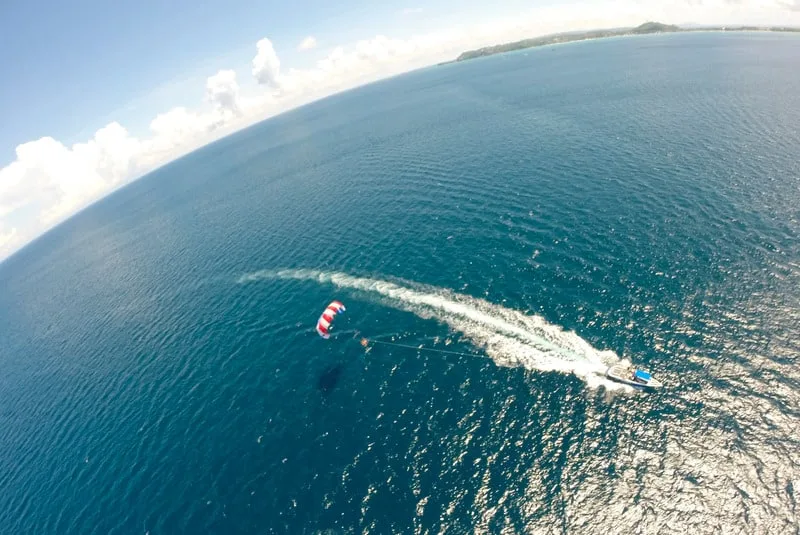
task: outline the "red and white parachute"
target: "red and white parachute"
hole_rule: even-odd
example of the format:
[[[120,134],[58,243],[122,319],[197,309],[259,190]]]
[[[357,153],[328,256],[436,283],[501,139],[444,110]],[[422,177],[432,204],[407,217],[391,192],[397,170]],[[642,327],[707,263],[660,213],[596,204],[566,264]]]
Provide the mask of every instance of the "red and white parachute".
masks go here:
[[[343,304],[338,301],[332,301],[326,308],[318,320],[316,326],[316,330],[321,337],[328,339],[330,335],[331,325],[335,316],[340,313],[344,312],[346,310]]]

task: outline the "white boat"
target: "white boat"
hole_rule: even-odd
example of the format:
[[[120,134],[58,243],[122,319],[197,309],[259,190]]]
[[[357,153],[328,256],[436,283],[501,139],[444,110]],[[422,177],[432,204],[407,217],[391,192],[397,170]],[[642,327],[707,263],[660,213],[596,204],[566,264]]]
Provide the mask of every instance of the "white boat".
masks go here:
[[[646,371],[633,368],[623,364],[619,364],[614,366],[609,367],[606,373],[608,378],[618,382],[630,385],[634,387],[645,389],[653,389],[661,387],[662,383],[655,379]]]

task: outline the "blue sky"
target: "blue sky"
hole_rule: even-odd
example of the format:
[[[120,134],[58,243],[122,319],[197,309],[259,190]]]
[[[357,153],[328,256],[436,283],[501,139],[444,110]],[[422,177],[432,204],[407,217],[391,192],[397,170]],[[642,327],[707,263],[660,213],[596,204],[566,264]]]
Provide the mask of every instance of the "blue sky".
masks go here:
[[[231,132],[275,114],[344,89],[455,57],[466,49],[560,31],[637,25],[650,19],[671,23],[775,23],[800,26],[800,0],[528,0],[453,0],[368,2],[309,0],[286,2],[247,0],[141,0],[135,3],[100,0],[1,0],[0,5],[0,217],[0,261],[48,229],[109,192],[180,155]],[[310,46],[299,46],[308,37]]]
[[[48,1],[6,0],[0,6],[0,33],[3,45],[0,49],[0,68],[13,83],[0,84],[0,114],[4,117],[0,145],[3,159],[10,159],[15,144],[49,134],[67,142],[85,130],[98,128],[97,120],[109,117],[129,103],[161,88],[160,101],[181,98],[179,82],[205,71],[211,74],[245,46],[249,48],[268,31],[276,45],[295,42],[311,29],[303,14],[314,13],[321,31],[343,13],[325,1],[282,2],[209,0],[202,2],[191,0],[144,0],[137,2],[110,2],[106,0]]]

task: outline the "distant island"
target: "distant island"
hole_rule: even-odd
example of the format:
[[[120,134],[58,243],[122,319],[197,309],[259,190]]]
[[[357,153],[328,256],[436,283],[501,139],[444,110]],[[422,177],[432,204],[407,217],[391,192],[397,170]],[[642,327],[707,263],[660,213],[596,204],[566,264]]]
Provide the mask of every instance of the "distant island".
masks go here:
[[[778,32],[800,32],[800,28],[790,27],[723,26],[711,27],[697,27],[687,28],[655,22],[647,22],[636,27],[559,33],[498,45],[481,48],[464,52],[454,60],[442,63],[443,64],[463,61],[486,56],[524,49],[549,45],[578,41],[622,36],[663,33],[710,31],[755,31]]]

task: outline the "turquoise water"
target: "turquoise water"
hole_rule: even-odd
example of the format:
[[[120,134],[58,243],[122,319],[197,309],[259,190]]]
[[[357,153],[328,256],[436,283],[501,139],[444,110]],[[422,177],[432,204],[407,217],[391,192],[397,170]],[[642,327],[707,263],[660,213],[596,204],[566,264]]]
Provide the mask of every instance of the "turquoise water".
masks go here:
[[[800,295],[800,38],[773,34],[693,34],[608,40],[537,49],[419,71],[336,96],[257,125],[172,163],[94,205],[0,265],[0,533],[104,533],[797,533]],[[636,393],[602,379],[605,366],[626,360],[646,368],[666,384],[661,392]],[[320,311],[335,297],[348,306],[329,341],[312,330]],[[359,337],[461,353],[435,353],[384,345],[360,346]]]

